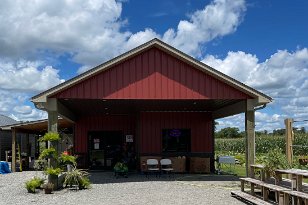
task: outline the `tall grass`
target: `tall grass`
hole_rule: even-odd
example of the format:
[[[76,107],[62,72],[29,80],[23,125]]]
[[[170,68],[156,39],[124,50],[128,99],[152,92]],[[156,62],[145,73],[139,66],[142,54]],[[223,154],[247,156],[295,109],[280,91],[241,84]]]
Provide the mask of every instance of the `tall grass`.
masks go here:
[[[286,142],[285,141],[285,136],[260,135],[262,136],[256,136],[256,153],[258,154],[262,154],[267,153],[271,150],[278,148],[284,151],[285,151]],[[224,139],[220,138],[219,139],[215,139],[215,151],[221,152],[244,153],[245,153],[245,138],[228,139]],[[307,147],[293,147],[293,151],[294,155],[301,156],[299,155],[308,156],[308,133],[305,134],[295,134],[293,145],[300,145],[307,146]]]

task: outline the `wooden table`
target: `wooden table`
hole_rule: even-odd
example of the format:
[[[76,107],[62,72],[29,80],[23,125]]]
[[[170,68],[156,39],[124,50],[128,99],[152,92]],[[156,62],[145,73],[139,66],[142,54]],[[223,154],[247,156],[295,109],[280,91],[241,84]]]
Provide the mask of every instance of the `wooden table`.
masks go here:
[[[303,182],[302,181],[303,177],[308,177],[308,172],[307,170],[295,169],[290,169],[284,170],[280,169],[275,171],[276,175],[276,184],[279,184],[282,180],[282,174],[290,174],[292,176],[292,180],[291,182],[292,186],[292,190],[301,191],[302,191],[302,186]]]
[[[250,174],[251,178],[255,178],[255,172],[256,170],[260,170],[261,180],[261,181],[265,181],[266,180],[265,169],[264,171],[265,166],[260,164],[254,164],[250,165]]]

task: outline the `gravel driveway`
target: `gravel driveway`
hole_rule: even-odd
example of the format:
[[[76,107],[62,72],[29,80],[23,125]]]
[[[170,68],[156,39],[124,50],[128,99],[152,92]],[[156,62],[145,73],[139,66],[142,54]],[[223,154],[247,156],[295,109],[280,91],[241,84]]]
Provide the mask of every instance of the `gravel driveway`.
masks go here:
[[[64,189],[48,196],[41,191],[36,194],[29,194],[24,187],[24,182],[34,176],[42,176],[42,172],[27,171],[4,175],[0,175],[0,204],[8,205],[12,204],[16,205],[39,204],[91,205],[108,204],[126,204],[161,204],[192,205],[196,204],[235,205],[245,204],[230,196],[230,190],[239,190],[239,183],[235,177],[203,175],[176,175],[172,177],[164,176],[157,178],[151,175],[148,180],[145,176],[137,174],[130,174],[128,178],[121,178],[115,179],[112,172],[97,172],[91,173],[92,188],[88,190],[75,191]]]

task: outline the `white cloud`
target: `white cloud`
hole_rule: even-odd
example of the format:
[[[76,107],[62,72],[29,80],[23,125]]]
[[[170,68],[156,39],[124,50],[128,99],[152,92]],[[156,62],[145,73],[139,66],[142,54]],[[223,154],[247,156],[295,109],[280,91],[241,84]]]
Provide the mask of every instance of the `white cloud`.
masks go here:
[[[65,81],[59,77],[58,70],[50,66],[45,66],[40,62],[34,62],[21,60],[16,62],[9,61],[5,61],[0,59],[0,89],[4,90],[23,91],[30,92],[41,91],[45,90],[62,82]]]
[[[16,92],[18,91],[13,92],[6,90],[0,89],[0,113],[13,118],[14,119],[18,121],[27,121],[40,119],[44,119],[48,118],[46,112],[41,111],[34,108],[28,105],[26,105],[29,100],[30,96],[25,92]]]
[[[245,10],[245,0],[215,0],[204,8],[193,13],[185,20],[180,21],[176,29],[169,29],[162,36],[150,28],[134,33],[127,31],[127,21],[121,18],[123,1],[109,0],[91,0],[87,1],[79,0],[66,0],[44,1],[31,0],[27,1],[19,0],[13,1],[3,0],[0,7],[0,112],[19,120],[39,119],[46,117],[46,113],[34,109],[25,104],[32,95],[65,81],[59,77],[59,71],[46,63],[62,55],[69,56],[74,62],[82,64],[77,73],[81,73],[96,65],[114,57],[155,37],[160,38],[178,48],[190,54],[200,54],[200,48],[201,44],[234,32],[240,23]]]
[[[167,42],[186,53],[197,56],[201,56],[202,52],[201,51],[200,44],[208,42],[218,37],[221,37],[231,33],[235,32],[238,26],[241,22],[246,9],[245,0],[239,0],[235,1],[233,0],[214,0],[211,4],[207,5],[203,10],[199,10],[195,12],[190,16],[189,20],[184,20],[180,21],[176,30],[172,29],[172,28],[165,32],[163,36],[163,40]]]
[[[21,60],[14,62],[13,61],[0,59],[0,113],[11,117],[17,120],[27,121],[32,120],[46,118],[45,112],[39,111],[28,105],[24,105],[29,101],[30,97],[37,93],[47,89],[60,83],[65,81],[59,77],[58,70],[50,66],[45,66],[42,62],[36,61],[31,61]]]
[[[186,53],[197,55],[201,54],[201,44],[208,42],[212,39],[226,35],[234,32],[241,21],[246,9],[244,0],[215,0],[204,8],[191,14],[188,19],[180,21],[176,29],[171,28],[165,32],[162,36],[151,29],[147,28],[143,31],[132,33],[126,30],[126,21],[121,19],[122,5],[122,1],[108,0],[98,0],[84,1],[80,0],[72,1],[71,0],[41,1],[31,0],[27,1],[19,0],[13,1],[1,1],[0,12],[0,46],[0,56],[4,56],[17,59],[21,57],[26,58],[35,58],[37,54],[46,55],[46,52],[58,55],[69,53],[74,61],[88,67],[96,65],[114,57],[155,37],[160,38]],[[85,71],[85,67],[81,67],[78,72]]]
[[[308,119],[308,88],[307,90],[308,83],[307,79],[308,73],[308,48],[304,48],[293,52],[285,50],[279,50],[269,58],[263,62],[259,62],[257,56],[240,51],[236,52],[229,52],[225,58],[221,59],[211,55],[206,56],[203,62],[232,77],[248,85],[260,90],[274,98],[276,106],[281,107],[282,113],[280,114],[275,113],[270,115],[260,112],[256,112],[256,118],[259,122],[258,126],[262,126],[272,130],[274,128],[283,128],[283,119],[287,117],[302,119]],[[267,123],[273,123],[270,125]]]

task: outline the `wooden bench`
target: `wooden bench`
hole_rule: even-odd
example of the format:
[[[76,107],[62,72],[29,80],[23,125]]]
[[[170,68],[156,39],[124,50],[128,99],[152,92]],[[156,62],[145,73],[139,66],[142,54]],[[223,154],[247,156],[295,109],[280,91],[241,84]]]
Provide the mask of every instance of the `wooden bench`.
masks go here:
[[[283,204],[284,200],[284,196],[283,191],[290,191],[290,189],[276,185],[272,184],[266,183],[262,181],[251,178],[240,178],[241,182],[241,191],[244,192],[244,186],[245,182],[247,182],[251,184],[250,188],[250,192],[252,196],[255,196],[255,185],[259,185],[261,187],[262,195],[264,201],[268,201],[269,190],[271,190],[275,192],[275,201],[280,203],[278,205]]]
[[[261,199],[244,192],[240,191],[231,191],[231,196],[235,197],[248,202],[258,205],[272,205],[272,203],[266,202]]]
[[[284,203],[285,201],[284,205],[289,205],[290,197],[291,195],[292,197],[292,205],[299,204],[305,203],[303,204],[308,205],[308,194],[303,192],[297,191],[286,190],[281,192],[284,194]]]

